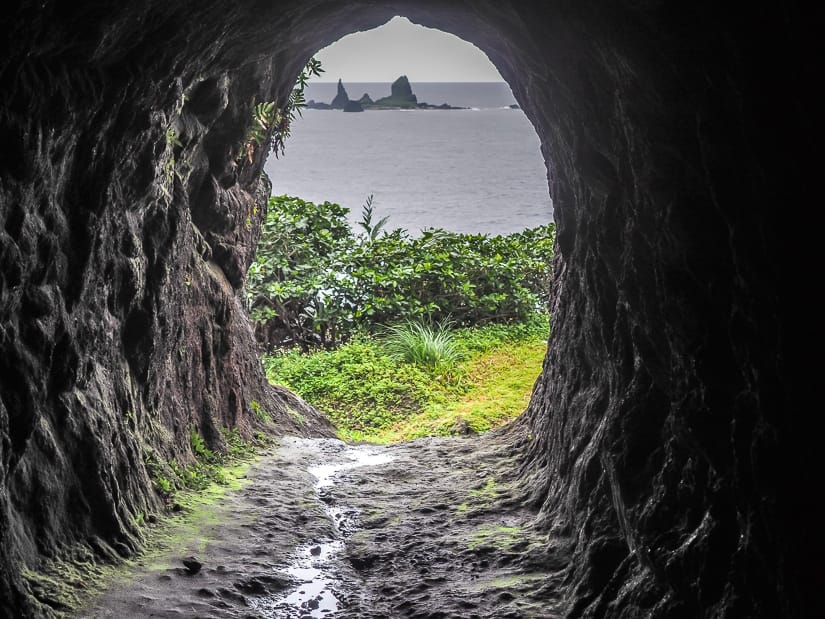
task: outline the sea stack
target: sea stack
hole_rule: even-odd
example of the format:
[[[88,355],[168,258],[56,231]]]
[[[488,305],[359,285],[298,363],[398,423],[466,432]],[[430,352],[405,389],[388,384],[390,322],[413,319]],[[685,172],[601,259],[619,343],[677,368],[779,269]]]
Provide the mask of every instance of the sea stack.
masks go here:
[[[330,107],[334,109],[344,109],[349,101],[350,101],[347,93],[344,87],[341,79],[339,78],[337,89],[337,93],[335,97],[330,104]]]
[[[408,79],[406,75],[401,75],[391,86],[391,98],[395,100],[408,101],[411,103],[417,103],[417,97],[413,93]]]
[[[403,75],[392,83],[390,96],[377,99],[370,107],[381,108],[413,109],[419,107],[416,95],[413,93],[407,76]]]

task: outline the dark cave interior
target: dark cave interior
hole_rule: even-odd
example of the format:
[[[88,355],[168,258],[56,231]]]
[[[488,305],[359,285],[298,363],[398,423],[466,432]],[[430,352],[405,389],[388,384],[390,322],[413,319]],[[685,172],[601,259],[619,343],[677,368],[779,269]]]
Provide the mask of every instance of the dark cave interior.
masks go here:
[[[145,466],[147,453],[191,459],[188,435],[193,427],[218,448],[223,424],[251,433],[257,426],[248,404],[255,399],[277,413],[277,432],[329,435],[329,425],[307,407],[311,429],[297,426],[286,409],[302,405],[290,393],[265,383],[241,299],[244,275],[254,252],[269,185],[261,173],[265,152],[250,162],[235,159],[255,101],[285,101],[299,70],[314,51],[353,31],[375,27],[397,14],[459,36],[483,49],[504,76],[541,139],[558,226],[552,333],[544,369],[523,422],[537,438],[522,448],[524,502],[535,507],[539,526],[565,531],[574,543],[564,592],[569,616],[814,617],[823,576],[819,527],[822,521],[821,477],[806,395],[812,370],[797,353],[817,333],[805,295],[794,283],[810,261],[807,188],[820,172],[821,107],[809,89],[818,67],[816,20],[794,3],[722,6],[717,3],[612,2],[271,1],[228,5],[216,2],[62,3],[17,1],[0,12],[5,34],[0,62],[0,578],[0,617],[40,616],[45,608],[28,585],[24,573],[78,545],[90,545],[102,560],[131,556],[138,548],[133,515],[159,508]]]

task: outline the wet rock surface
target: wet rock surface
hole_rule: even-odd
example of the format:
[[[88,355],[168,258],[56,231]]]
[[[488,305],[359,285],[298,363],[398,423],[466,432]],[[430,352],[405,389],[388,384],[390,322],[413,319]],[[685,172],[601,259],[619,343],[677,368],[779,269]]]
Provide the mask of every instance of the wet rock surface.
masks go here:
[[[569,559],[569,542],[535,527],[535,511],[525,507],[517,475],[519,459],[511,447],[511,438],[478,437],[458,439],[429,439],[387,448],[394,459],[384,466],[357,468],[345,474],[344,481],[333,488],[334,499],[356,507],[355,529],[345,546],[346,559],[355,567],[364,583],[365,596],[363,617],[546,618],[563,616],[559,586]]]
[[[128,572],[98,600],[77,613],[76,617],[243,617],[250,616],[252,598],[280,593],[296,585],[298,581],[284,570],[299,544],[333,536],[334,527],[313,492],[313,479],[307,468],[322,456],[294,440],[267,453],[249,470],[247,482],[242,489],[228,493],[223,500],[203,508],[205,513],[198,524],[192,526],[186,521],[174,521],[158,535],[157,550],[139,558],[134,569]],[[195,573],[180,567],[182,558],[195,553],[201,568]]]
[[[519,506],[518,458],[511,448],[512,436],[498,435],[461,439],[428,439],[392,446],[348,446],[336,440],[286,438],[251,469],[247,486],[216,506],[209,527],[175,535],[175,543],[138,561],[137,568],[121,575],[116,584],[76,617],[154,616],[159,617],[250,617],[296,619],[307,616],[354,619],[408,617],[500,618],[504,617],[545,618],[560,616],[558,585],[569,559],[568,542],[534,527],[535,512]],[[177,557],[187,549],[197,549],[201,569],[194,574],[176,567]]]

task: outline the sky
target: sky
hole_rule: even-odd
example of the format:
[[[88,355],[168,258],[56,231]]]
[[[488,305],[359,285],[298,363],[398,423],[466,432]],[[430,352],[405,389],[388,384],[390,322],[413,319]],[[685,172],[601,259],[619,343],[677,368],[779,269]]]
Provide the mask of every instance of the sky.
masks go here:
[[[451,34],[417,25],[402,17],[395,17],[386,24],[371,31],[352,33],[318,52],[315,57],[320,60],[325,71],[317,81],[336,81],[340,78],[348,82],[392,82],[400,75],[406,75],[411,82],[477,82],[504,81],[495,67],[481,50],[469,43]]]

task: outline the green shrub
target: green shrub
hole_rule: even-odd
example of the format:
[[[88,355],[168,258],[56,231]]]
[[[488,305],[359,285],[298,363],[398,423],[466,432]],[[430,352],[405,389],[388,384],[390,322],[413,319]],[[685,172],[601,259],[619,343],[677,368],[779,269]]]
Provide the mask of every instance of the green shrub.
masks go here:
[[[166,495],[170,495],[173,491],[173,487],[171,482],[167,479],[163,477],[159,477],[154,480],[162,494]]]
[[[362,215],[365,234],[354,235],[346,220],[347,209],[331,202],[316,204],[292,197],[282,196],[270,200],[256,262],[250,267],[247,286],[251,315],[256,324],[256,337],[269,349],[298,346],[305,351],[316,347],[333,348],[361,331],[378,332],[383,326],[423,318],[436,322],[451,320],[458,326],[518,322],[547,309],[555,229],[552,224],[505,236],[461,234],[435,229],[424,230],[418,238],[401,229],[386,232],[383,219],[373,226],[371,201]]]

